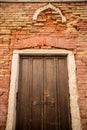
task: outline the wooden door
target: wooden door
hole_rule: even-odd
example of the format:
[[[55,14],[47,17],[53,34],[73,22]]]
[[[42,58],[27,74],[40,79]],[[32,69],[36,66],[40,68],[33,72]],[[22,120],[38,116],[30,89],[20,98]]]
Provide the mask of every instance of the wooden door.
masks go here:
[[[16,130],[71,130],[70,110],[69,105],[69,92],[68,83],[67,68],[66,57],[64,56],[60,57],[62,56],[31,56],[27,57],[21,57],[20,64],[19,83],[17,98],[17,104],[16,123]]]

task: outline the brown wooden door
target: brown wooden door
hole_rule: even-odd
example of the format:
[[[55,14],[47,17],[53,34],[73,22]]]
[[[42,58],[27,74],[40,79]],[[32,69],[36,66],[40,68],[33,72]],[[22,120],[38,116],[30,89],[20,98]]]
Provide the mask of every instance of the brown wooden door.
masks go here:
[[[17,97],[17,104],[16,123],[16,130],[71,130],[70,110],[69,107],[69,96],[68,83],[67,70],[66,57],[52,56],[30,56],[28,57],[21,57],[20,64],[19,83],[19,85]]]

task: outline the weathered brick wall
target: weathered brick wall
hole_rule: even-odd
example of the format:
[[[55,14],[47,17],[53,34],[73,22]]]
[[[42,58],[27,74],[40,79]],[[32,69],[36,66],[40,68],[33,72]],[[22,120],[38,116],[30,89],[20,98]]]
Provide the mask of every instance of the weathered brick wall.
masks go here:
[[[13,50],[18,49],[40,48],[49,48],[47,49],[54,48],[59,48],[71,50],[74,52],[76,61],[76,68],[77,84],[79,96],[79,103],[80,113],[82,125],[83,130],[87,130],[87,2],[78,3],[80,2],[76,3],[53,3],[55,6],[60,8],[65,17],[66,17],[67,21],[66,23],[62,23],[61,20],[60,16],[53,11],[49,9],[41,13],[38,18],[38,21],[35,23],[32,22],[32,17],[36,9],[44,5],[46,3],[0,3],[0,130],[4,130],[5,128],[7,115],[8,97],[10,83],[11,65],[12,56]]]

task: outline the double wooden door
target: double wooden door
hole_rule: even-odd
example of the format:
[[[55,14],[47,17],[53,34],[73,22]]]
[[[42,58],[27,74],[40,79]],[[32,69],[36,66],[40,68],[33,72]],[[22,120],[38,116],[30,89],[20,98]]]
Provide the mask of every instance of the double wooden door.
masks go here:
[[[66,57],[64,56],[30,56],[26,57],[21,57],[20,64],[19,83],[17,98],[17,102],[16,125],[16,130],[71,130],[71,126],[69,100],[68,78],[67,73],[67,68]]]

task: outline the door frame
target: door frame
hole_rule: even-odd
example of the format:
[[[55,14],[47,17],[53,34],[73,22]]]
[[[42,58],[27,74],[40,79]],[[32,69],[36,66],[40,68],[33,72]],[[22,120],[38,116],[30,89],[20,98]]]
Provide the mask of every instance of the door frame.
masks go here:
[[[9,93],[8,106],[8,112],[7,119],[6,130],[15,130],[16,116],[16,96],[18,89],[18,85],[19,69],[19,65],[20,55],[29,55],[27,56],[34,55],[52,55],[52,56],[56,54],[57,55],[63,55],[61,56],[65,55],[67,56],[67,60],[68,76],[68,82],[70,98],[70,109],[72,126],[72,130],[82,130],[81,123],[79,108],[78,101],[78,94],[76,82],[76,70],[74,54],[72,51],[70,51],[62,49],[48,49],[50,50],[46,49],[28,49],[26,50],[14,50],[13,53],[12,61],[11,76],[10,89]]]

